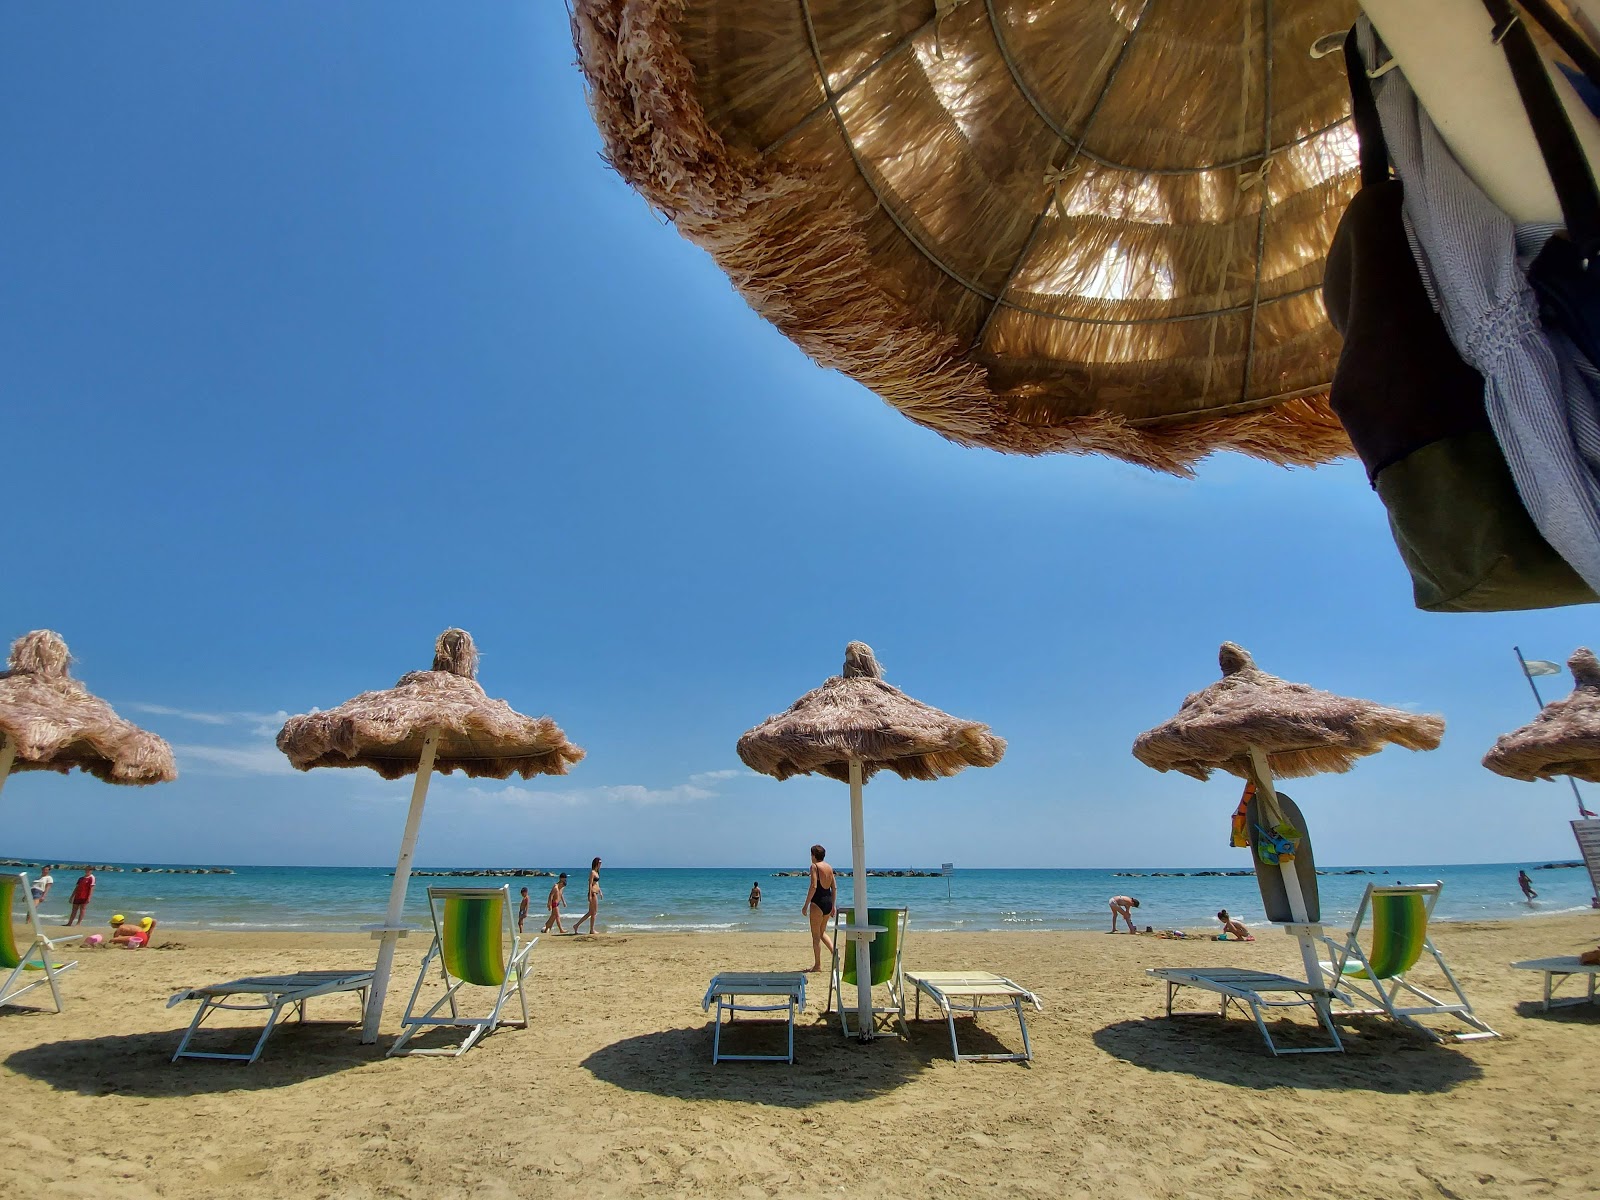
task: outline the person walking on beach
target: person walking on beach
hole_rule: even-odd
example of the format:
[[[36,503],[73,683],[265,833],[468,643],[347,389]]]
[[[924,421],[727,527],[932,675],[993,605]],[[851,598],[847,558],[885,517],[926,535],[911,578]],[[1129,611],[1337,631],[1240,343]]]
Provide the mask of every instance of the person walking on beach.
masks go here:
[[[748,902],[751,909],[758,909],[761,899],[761,891],[758,880],[753,883]]]
[[[810,848],[811,862],[807,895],[801,912],[809,917],[814,958],[813,967],[808,969],[808,973],[821,972],[821,948],[826,945],[831,956],[835,947],[825,932],[827,923],[834,909],[836,876],[833,868],[825,861],[826,851],[822,845],[816,843]]]
[[[32,883],[30,888],[32,899],[36,908],[43,902],[51,889],[54,881],[51,867],[46,865],[39,876]]]
[[[1532,882],[1525,869],[1519,869],[1517,881],[1526,899],[1530,902],[1537,898],[1538,894],[1533,887]]]
[[[1131,909],[1140,907],[1140,900],[1129,896],[1115,896],[1109,899],[1109,905],[1111,912],[1111,932],[1116,933],[1117,920],[1119,916],[1126,922],[1128,932],[1132,934],[1137,932],[1131,917]]]
[[[522,935],[530,904],[529,889],[525,886],[520,889],[520,897],[517,920],[517,934]]]
[[[75,884],[71,896],[71,910],[66,925],[82,925],[97,879],[89,866],[85,865],[82,874]]]
[[[547,919],[541,932],[548,933],[553,925],[558,933],[565,934],[569,932],[561,925],[561,910],[565,903],[565,889],[569,874],[561,872],[547,895]]]
[[[597,856],[592,861],[588,884],[588,905],[586,913],[575,921],[572,932],[575,936],[584,920],[589,920],[591,934],[597,933],[596,920],[599,901],[603,895],[600,884],[600,870],[602,859]]]

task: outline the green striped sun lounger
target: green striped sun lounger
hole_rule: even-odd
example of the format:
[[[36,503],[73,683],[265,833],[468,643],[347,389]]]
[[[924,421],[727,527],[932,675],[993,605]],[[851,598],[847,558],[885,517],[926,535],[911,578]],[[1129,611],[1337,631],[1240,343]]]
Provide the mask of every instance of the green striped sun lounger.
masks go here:
[[[52,939],[44,935],[26,873],[0,873],[0,1005],[15,1005],[18,998],[44,984],[48,984],[58,1013],[64,1011],[59,976],[78,965],[76,961],[57,961],[58,947],[80,940],[81,934]],[[26,948],[19,948],[12,916],[18,895],[25,901],[26,929],[33,935]]]
[[[503,1022],[525,1028],[529,1022],[525,983],[529,955],[538,938],[523,943],[515,929],[508,885],[497,888],[428,888],[428,896],[435,937],[423,961],[402,1021],[402,1032],[387,1054],[460,1056]],[[458,1047],[409,1049],[406,1044],[420,1031],[436,1027],[460,1027],[469,1031]],[[493,1004],[485,1017],[470,1017],[460,1014],[461,989],[471,987],[494,990]],[[443,995],[422,1013],[416,1012],[421,994],[436,960],[445,990]],[[523,1011],[521,1022],[502,1019],[502,1012],[514,992]],[[439,1015],[448,1006],[449,1015]]]
[[[1447,1036],[1415,1019],[1420,1016],[1453,1016],[1471,1027],[1473,1032],[1455,1033],[1454,1040],[1475,1040],[1500,1036],[1476,1014],[1449,966],[1428,935],[1428,924],[1442,887],[1442,882],[1419,885],[1368,885],[1348,934],[1342,939],[1324,938],[1332,952],[1331,960],[1321,964],[1331,986],[1352,993],[1372,1007],[1355,1008],[1337,1015],[1386,1015],[1440,1042]],[[1431,956],[1454,999],[1432,995],[1407,977],[1425,954]],[[1360,935],[1367,924],[1371,927],[1369,944],[1363,948]]]

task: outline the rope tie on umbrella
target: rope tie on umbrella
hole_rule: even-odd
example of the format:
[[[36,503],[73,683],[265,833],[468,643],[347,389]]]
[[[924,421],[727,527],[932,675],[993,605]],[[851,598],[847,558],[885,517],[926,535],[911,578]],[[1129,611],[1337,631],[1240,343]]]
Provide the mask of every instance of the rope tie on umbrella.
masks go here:
[[[1073,161],[1062,167],[1050,167],[1043,174],[1043,185],[1050,194],[1051,203],[1064,222],[1068,217],[1063,198],[1063,192],[1070,179],[1081,168],[1079,163]]]
[[[1266,186],[1268,173],[1273,164],[1273,158],[1269,156],[1262,160],[1260,165],[1256,170],[1247,172],[1242,171],[1238,183],[1238,188],[1241,193],[1260,187],[1264,190]]]
[[[942,60],[943,54],[941,37],[942,27],[945,19],[966,0],[935,0],[935,16],[933,26],[935,49],[935,56]]]

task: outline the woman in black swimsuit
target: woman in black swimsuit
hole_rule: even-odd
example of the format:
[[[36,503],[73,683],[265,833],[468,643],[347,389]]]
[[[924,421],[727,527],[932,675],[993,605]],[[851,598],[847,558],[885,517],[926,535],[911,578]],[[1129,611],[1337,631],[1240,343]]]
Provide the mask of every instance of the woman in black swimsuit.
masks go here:
[[[835,889],[835,871],[825,860],[826,849],[819,844],[811,847],[811,863],[807,896],[802,909],[803,914],[809,915],[815,964],[809,972],[819,972],[821,968],[821,946],[827,946],[831,957],[834,949],[833,943],[824,931],[834,909]]]

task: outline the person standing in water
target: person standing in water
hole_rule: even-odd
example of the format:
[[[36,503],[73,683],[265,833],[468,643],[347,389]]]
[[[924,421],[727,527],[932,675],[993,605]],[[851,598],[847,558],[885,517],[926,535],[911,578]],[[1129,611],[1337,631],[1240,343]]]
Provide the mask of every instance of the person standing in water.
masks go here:
[[[750,909],[758,909],[761,899],[761,890],[758,881],[753,882],[751,891],[748,900]]]
[[[1518,883],[1526,899],[1530,902],[1537,898],[1538,894],[1533,887],[1532,882],[1525,869],[1520,869],[1518,873]]]
[[[826,945],[831,956],[835,947],[824,930],[835,906],[835,889],[836,879],[834,869],[825,861],[826,851],[822,845],[816,844],[810,848],[811,861],[808,890],[801,912],[809,917],[812,939],[814,963],[807,973],[821,972],[821,948]]]
[[[596,920],[599,902],[603,894],[600,885],[600,868],[603,860],[597,856],[592,861],[588,884],[588,905],[586,913],[574,922],[572,933],[577,934],[584,920],[589,920],[591,934],[597,933]]]

